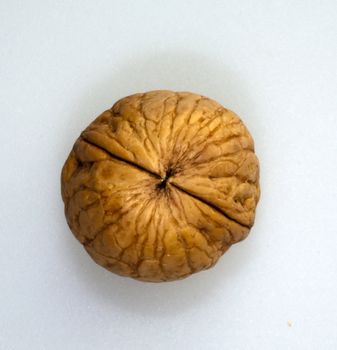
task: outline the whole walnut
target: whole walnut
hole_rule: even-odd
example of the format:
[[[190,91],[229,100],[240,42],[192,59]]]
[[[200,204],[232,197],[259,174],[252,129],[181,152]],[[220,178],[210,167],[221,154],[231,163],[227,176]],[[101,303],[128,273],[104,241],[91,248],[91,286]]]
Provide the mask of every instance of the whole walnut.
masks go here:
[[[259,167],[251,135],[237,115],[207,97],[187,92],[153,91],[126,97],[115,103],[113,107],[99,116],[85,129],[77,140],[62,170],[61,185],[66,217],[71,230],[93,259],[100,265],[117,274],[145,281],[155,282],[177,280],[213,266],[224,252],[233,244],[244,239],[254,223],[255,211],[259,196]]]

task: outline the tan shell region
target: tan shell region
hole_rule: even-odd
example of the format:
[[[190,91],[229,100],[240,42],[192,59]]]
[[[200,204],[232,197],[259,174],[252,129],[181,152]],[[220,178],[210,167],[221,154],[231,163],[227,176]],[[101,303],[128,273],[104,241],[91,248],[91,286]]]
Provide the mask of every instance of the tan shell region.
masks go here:
[[[114,273],[145,281],[155,282],[176,280],[213,266],[224,252],[233,244],[245,238],[253,224],[260,193],[259,184],[259,163],[254,151],[253,140],[247,129],[237,115],[209,98],[188,92],[152,91],[126,97],[115,103],[113,107],[100,115],[81,133],[62,169],[61,184],[66,218],[72,232],[96,262]]]

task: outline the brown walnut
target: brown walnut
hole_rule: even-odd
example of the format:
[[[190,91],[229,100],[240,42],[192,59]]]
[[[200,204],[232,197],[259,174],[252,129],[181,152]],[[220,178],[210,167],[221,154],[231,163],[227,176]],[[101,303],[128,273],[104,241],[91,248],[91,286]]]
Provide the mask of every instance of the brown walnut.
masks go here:
[[[96,262],[114,273],[145,281],[158,282],[180,279],[214,265],[222,254],[233,244],[245,238],[254,222],[256,205],[259,199],[259,168],[252,137],[238,116],[207,97],[187,92],[152,91],[126,97],[115,103],[113,107],[100,115],[85,129],[77,140],[62,170],[61,183],[66,218],[73,233]]]

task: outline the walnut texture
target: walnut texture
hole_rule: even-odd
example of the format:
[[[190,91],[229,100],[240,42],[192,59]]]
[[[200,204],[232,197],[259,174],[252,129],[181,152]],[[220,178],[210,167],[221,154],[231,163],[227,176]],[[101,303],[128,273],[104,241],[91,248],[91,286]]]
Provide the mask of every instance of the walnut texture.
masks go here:
[[[61,186],[67,221],[72,232],[98,264],[117,274],[145,281],[155,282],[177,280],[213,266],[224,252],[233,244],[245,238],[254,222],[256,205],[260,197],[258,160],[254,152],[253,140],[247,129],[237,115],[209,98],[188,92],[174,92],[161,90],[131,95],[120,100],[94,120],[80,135],[62,169]]]

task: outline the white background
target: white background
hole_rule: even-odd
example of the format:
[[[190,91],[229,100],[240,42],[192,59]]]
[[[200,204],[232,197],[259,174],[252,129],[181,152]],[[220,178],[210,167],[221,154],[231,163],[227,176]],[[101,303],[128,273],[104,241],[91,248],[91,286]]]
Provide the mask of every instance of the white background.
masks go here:
[[[0,210],[0,349],[85,349],[160,349],[247,349],[251,350],[276,349],[337,349],[337,63],[337,2],[333,0],[273,1],[99,1],[1,1],[0,6],[0,167],[1,198]],[[71,234],[65,221],[60,193],[60,171],[75,139],[92,119],[124,95],[153,89],[190,90],[213,98],[240,115],[254,136],[261,167],[262,196],[258,207],[256,223],[249,237],[231,249],[214,268],[178,282],[162,284],[147,284],[113,275],[94,263]]]

